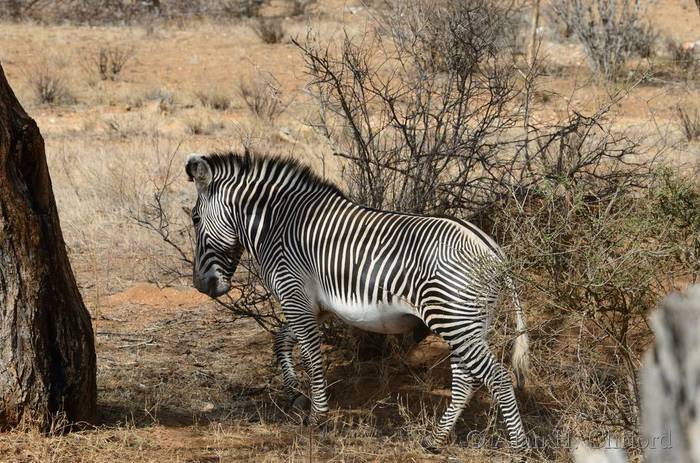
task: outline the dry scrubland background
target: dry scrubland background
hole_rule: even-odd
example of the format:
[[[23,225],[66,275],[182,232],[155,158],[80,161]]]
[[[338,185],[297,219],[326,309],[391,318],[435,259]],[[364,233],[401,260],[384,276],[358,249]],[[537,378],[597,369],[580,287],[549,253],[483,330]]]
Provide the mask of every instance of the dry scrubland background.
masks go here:
[[[0,22],[0,60],[17,96],[41,128],[66,242],[81,290],[93,318],[97,342],[99,423],[88,431],[48,437],[15,432],[0,435],[0,461],[164,461],[195,462],[250,461],[489,461],[506,457],[504,450],[469,447],[469,431],[504,436],[489,397],[481,390],[458,423],[456,441],[437,457],[424,453],[417,442],[446,404],[450,374],[440,359],[444,352],[434,339],[417,351],[406,338],[364,349],[345,331],[333,327],[326,347],[332,411],[325,432],[312,435],[287,414],[271,350],[271,336],[249,319],[241,319],[191,289],[176,250],[138,220],[158,226],[153,194],[159,192],[169,219],[168,237],[188,250],[184,207],[193,205],[194,192],[181,170],[187,152],[240,149],[244,144],[259,152],[279,153],[298,158],[346,189],[357,188],[357,177],[317,128],[319,105],[310,95],[303,54],[289,39],[305,40],[310,29],[321,43],[339,47],[344,38],[374,33],[384,7],[380,2],[288,2],[273,0],[248,11],[211,12],[202,1],[200,10],[135,18],[81,17],[77,8],[32,10]],[[620,131],[641,144],[633,154],[646,166],[654,156],[671,170],[654,170],[647,184],[619,201],[608,195],[602,208],[583,191],[559,182],[533,200],[503,201],[503,211],[489,226],[516,259],[532,334],[533,378],[527,392],[519,398],[527,429],[544,436],[566,432],[594,441],[609,432],[632,437],[638,428],[635,379],[641,353],[651,340],[644,320],[658,296],[696,279],[697,238],[692,230],[700,224],[697,187],[692,184],[700,157],[700,94],[696,64],[678,48],[700,38],[700,15],[692,1],[652,1],[644,15],[658,35],[648,56],[635,57],[609,82],[593,77],[580,42],[542,11],[541,75],[532,89],[532,118],[538,122],[569,118],[576,112],[590,116],[620,92],[625,96],[611,103],[605,130]],[[535,453],[534,459],[567,461],[569,451],[549,448]],[[519,42],[525,45],[530,11],[525,7],[516,21],[523,29]],[[501,323],[496,337],[499,353],[509,344]],[[559,260],[576,253],[581,262]],[[521,44],[520,69],[527,70]]]

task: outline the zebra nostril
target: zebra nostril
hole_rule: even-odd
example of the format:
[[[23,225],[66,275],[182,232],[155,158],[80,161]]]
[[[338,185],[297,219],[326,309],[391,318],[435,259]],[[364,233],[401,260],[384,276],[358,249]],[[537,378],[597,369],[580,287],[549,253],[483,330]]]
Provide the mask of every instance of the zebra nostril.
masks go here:
[[[208,293],[210,294],[214,294],[217,292],[218,284],[218,278],[216,275],[212,275],[207,278],[206,283],[206,288]]]
[[[201,292],[206,293],[210,293],[217,288],[217,276],[203,276],[193,275],[193,281],[194,287]]]

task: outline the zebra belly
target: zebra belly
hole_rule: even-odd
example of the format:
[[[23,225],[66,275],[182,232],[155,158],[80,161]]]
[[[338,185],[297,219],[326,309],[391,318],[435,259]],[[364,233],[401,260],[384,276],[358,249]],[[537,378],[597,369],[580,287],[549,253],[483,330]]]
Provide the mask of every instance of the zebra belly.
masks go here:
[[[395,334],[407,332],[415,327],[420,321],[415,310],[410,304],[395,298],[388,302],[365,303],[356,301],[347,301],[337,297],[329,297],[323,293],[320,298],[321,304],[325,310],[333,314],[350,325],[368,331],[387,334]]]

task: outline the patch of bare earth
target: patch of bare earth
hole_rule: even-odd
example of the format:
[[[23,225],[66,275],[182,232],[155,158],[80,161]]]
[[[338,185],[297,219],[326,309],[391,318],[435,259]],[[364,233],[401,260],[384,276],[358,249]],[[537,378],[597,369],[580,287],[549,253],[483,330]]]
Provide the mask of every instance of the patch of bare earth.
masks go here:
[[[459,427],[457,444],[438,457],[424,452],[417,444],[436,413],[442,412],[449,396],[449,373],[444,362],[445,346],[431,336],[418,347],[394,357],[368,358],[333,345],[325,345],[332,407],[327,422],[319,429],[307,428],[288,408],[272,353],[272,337],[249,321],[232,322],[228,313],[189,287],[159,288],[154,284],[137,283],[117,293],[103,297],[94,322],[98,363],[98,424],[82,431],[48,437],[16,431],[0,435],[0,462],[103,462],[126,461],[134,462],[323,461],[383,461],[410,462],[445,461],[447,456],[463,458],[485,456],[500,458],[498,453],[464,447],[469,431],[490,426],[489,399],[484,393],[475,399]]]

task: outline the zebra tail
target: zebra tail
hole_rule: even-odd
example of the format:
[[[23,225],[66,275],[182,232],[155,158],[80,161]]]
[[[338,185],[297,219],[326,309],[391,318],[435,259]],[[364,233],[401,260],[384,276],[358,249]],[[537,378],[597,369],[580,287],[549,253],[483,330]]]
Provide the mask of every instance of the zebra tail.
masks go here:
[[[521,390],[524,388],[529,368],[529,340],[522,306],[518,294],[512,281],[509,278],[508,285],[511,292],[515,309],[516,319],[516,327],[518,334],[515,340],[512,355],[512,365],[516,378],[516,387]]]

